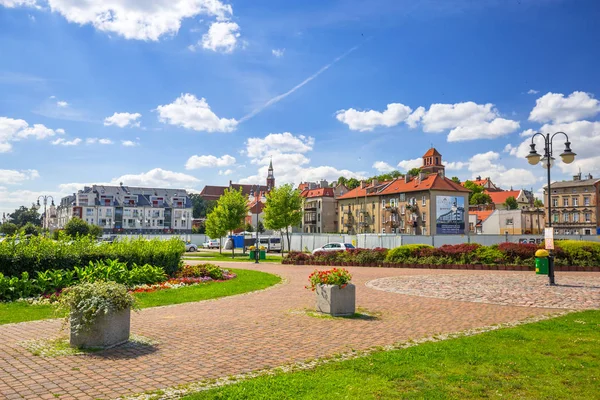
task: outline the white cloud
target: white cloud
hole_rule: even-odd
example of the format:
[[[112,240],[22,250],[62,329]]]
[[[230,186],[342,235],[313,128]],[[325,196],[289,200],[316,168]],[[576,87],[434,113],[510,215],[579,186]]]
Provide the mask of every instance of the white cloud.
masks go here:
[[[395,168],[389,164],[383,161],[377,161],[373,163],[372,168],[376,169],[378,172],[383,173],[391,172],[391,171],[395,170]]]
[[[68,107],[68,102],[64,101],[57,101],[57,103],[56,103],[58,107],[63,107],[61,108]]]
[[[94,144],[109,145],[115,143],[111,140],[106,138],[87,138],[86,140],[86,144]]]
[[[468,169],[472,174],[472,179],[478,176],[485,177],[490,177],[493,182],[499,186],[505,189],[512,187],[516,189],[537,183],[537,178],[529,169],[514,168],[508,169],[503,165],[498,162],[500,158],[500,154],[493,151],[487,151],[489,152],[477,154],[471,157],[468,164]]]
[[[130,140],[122,140],[121,142],[122,146],[129,147],[135,147],[139,145],[139,142],[135,142]]]
[[[283,133],[272,133],[263,138],[248,138],[246,145],[246,153],[248,157],[255,158],[263,157],[275,154],[290,152],[305,153],[313,149],[315,141],[314,137],[307,137],[303,135],[296,136],[287,131]]]
[[[156,168],[147,172],[138,174],[127,174],[113,179],[111,183],[116,184],[122,182],[127,186],[163,187],[169,188],[172,187],[181,187],[194,186],[200,182],[200,180],[193,176],[181,173]]]
[[[229,21],[219,21],[211,24],[208,32],[203,35],[201,43],[202,47],[216,52],[231,53],[236,48],[237,41],[240,36],[239,32],[240,28],[237,23]]]
[[[24,181],[36,179],[40,177],[38,171],[34,169],[17,171],[18,170],[10,170],[0,169],[0,184],[5,184],[9,185],[20,184]]]
[[[234,171],[232,169],[229,169],[225,170],[219,170],[218,174],[221,175],[225,176],[233,174]]]
[[[448,142],[462,141],[480,139],[492,139],[504,136],[518,129],[520,125],[519,122],[502,118],[496,118],[490,122],[483,122],[479,124],[470,126],[460,126],[450,131],[448,138]]]
[[[15,119],[4,117],[0,117],[0,153],[12,151],[12,142],[30,138],[40,140],[60,134],[64,134],[64,130],[60,129],[53,130],[41,124],[35,124],[31,127],[25,120],[19,119]]]
[[[235,130],[238,123],[235,119],[218,118],[212,110],[204,98],[199,99],[191,94],[183,94],[172,103],[165,105],[159,105],[157,109],[159,116],[161,122],[179,126],[197,131],[218,132],[230,132]]]
[[[115,112],[111,117],[106,117],[104,120],[104,125],[107,126],[115,125],[121,128],[128,126],[139,127],[141,122],[137,121],[142,115],[138,113],[129,113],[125,112],[123,113],[119,113]]]
[[[531,89],[527,91],[527,94],[536,94],[540,92],[537,90]]]
[[[536,100],[536,105],[531,112],[529,118],[530,121],[559,123],[566,123],[596,116],[600,111],[600,101],[592,97],[592,95],[584,92],[576,91],[566,97],[560,93],[548,93]]]
[[[462,162],[446,162],[445,165],[446,170],[461,170],[468,166],[468,163]]]
[[[401,161],[396,165],[400,168],[405,171],[409,171],[411,169],[416,168],[420,168],[423,164],[423,159],[421,158],[415,158],[417,159],[405,160]]]
[[[272,54],[277,58],[282,58],[285,52],[285,48],[281,48],[283,49],[272,49]]]
[[[391,127],[395,126],[404,121],[411,115],[411,108],[399,103],[392,103],[387,105],[386,111],[380,112],[372,110],[364,111],[359,111],[352,108],[345,110],[341,110],[336,113],[336,118],[343,123],[347,124],[350,130],[367,131],[371,131],[379,126]]]
[[[406,124],[411,128],[416,128],[420,122],[426,111],[424,107],[420,106],[405,120]]]
[[[52,145],[73,146],[77,146],[83,141],[79,138],[76,138],[72,140],[69,141],[63,138],[59,138],[51,142]]]
[[[46,0],[51,11],[61,14],[70,22],[82,25],[90,24],[100,31],[117,34],[127,39],[146,40],[157,41],[162,35],[173,35],[177,34],[184,19],[202,15],[214,17],[218,20],[226,20],[231,16],[233,11],[231,5],[223,3],[219,0],[164,0],[142,1],[120,0],[88,0],[84,1],[62,0]],[[20,6],[35,6],[36,2],[32,0],[0,0],[1,4],[9,7]]]
[[[200,156],[196,155],[192,155],[187,161],[185,167],[188,170],[210,167],[221,167],[230,166],[235,164],[236,160],[235,158],[229,155],[225,155],[221,157],[217,157],[212,155],[204,155]]]

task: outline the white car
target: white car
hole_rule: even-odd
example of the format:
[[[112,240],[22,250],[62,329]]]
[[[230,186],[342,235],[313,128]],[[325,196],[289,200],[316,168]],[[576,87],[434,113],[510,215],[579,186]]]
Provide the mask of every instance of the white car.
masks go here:
[[[214,248],[218,249],[220,246],[219,242],[220,241],[211,239],[206,242],[202,244],[203,248],[207,248],[209,249]]]
[[[312,254],[315,254],[316,252],[323,251],[343,251],[356,248],[351,244],[349,243],[336,242],[334,243],[329,243],[323,246],[324,247],[317,248],[312,251]]]
[[[186,243],[185,246],[186,252],[194,252],[198,250],[198,246],[196,244],[190,243]]]

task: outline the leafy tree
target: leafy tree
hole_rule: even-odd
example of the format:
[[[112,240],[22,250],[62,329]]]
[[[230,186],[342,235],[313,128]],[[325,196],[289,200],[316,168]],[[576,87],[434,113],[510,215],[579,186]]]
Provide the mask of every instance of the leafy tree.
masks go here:
[[[297,190],[293,189],[292,185],[287,184],[275,189],[268,193],[266,204],[264,210],[264,223],[267,228],[275,230],[280,230],[285,229],[288,245],[288,252],[290,248],[290,227],[300,225],[302,221],[302,198]]]
[[[193,218],[202,218],[206,217],[208,213],[210,213],[215,206],[217,201],[211,200],[205,200],[198,194],[190,194],[189,196],[192,202],[193,208]]]
[[[22,232],[27,235],[33,235],[38,236],[41,231],[40,227],[39,227],[35,225],[30,222],[27,222],[21,229]]]
[[[544,204],[542,200],[538,198],[535,198],[534,203],[533,202],[534,207],[544,207]]]
[[[358,179],[354,178],[349,178],[346,183],[346,187],[350,190],[351,190],[360,186],[360,182]]]
[[[248,212],[248,205],[246,197],[242,193],[241,187],[239,190],[230,189],[226,189],[224,193],[217,202],[216,208],[208,215],[212,215],[217,210],[217,218],[214,220],[220,225],[222,229],[233,234],[233,231],[243,227],[245,218]],[[234,256],[235,248],[232,246],[232,259]]]
[[[461,184],[461,182],[459,178],[455,176],[454,176],[450,179],[454,182],[458,184]]]
[[[96,238],[101,237],[103,233],[103,231],[101,227],[93,224],[90,224],[89,227],[88,235],[89,235]]]
[[[64,228],[65,233],[69,236],[73,237],[80,236],[85,236],[89,234],[89,226],[86,222],[81,219],[77,217],[72,217],[66,224]]]
[[[338,186],[339,185],[343,185],[347,186],[347,183],[348,179],[342,176],[340,176],[337,181]]]
[[[262,234],[263,233],[265,232],[265,228],[263,222],[259,220],[258,225],[258,232]]]
[[[518,203],[514,196],[509,196],[505,201],[504,206],[509,210],[513,210],[518,209]]]
[[[245,227],[245,231],[248,232],[254,232],[254,228],[252,224],[250,223],[246,223]]]
[[[6,234],[4,235],[10,236],[15,235],[19,229],[17,225],[11,222],[6,222],[1,225],[0,226],[0,232]]]
[[[492,204],[492,200],[489,195],[485,193],[479,192],[480,193],[475,193],[471,195],[470,196],[469,204],[474,205]]]
[[[225,229],[220,221],[222,211],[220,207],[216,207],[209,213],[205,222],[205,229],[206,233],[210,238],[214,239],[218,238],[220,243],[219,248],[219,252],[222,253],[222,237],[227,234],[227,229]]]
[[[29,222],[36,226],[41,226],[41,216],[38,212],[38,208],[34,205],[30,208],[23,206],[20,207],[11,214],[9,216],[10,220],[14,223],[19,227],[23,227]]]
[[[418,176],[421,171],[421,169],[419,168],[413,168],[409,170],[407,174],[411,175],[412,176]]]

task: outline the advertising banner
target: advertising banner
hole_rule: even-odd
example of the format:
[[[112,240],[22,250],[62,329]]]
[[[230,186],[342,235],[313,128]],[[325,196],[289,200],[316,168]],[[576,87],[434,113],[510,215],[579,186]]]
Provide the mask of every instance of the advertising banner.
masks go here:
[[[436,234],[465,234],[465,210],[464,197],[444,196],[436,196]]]

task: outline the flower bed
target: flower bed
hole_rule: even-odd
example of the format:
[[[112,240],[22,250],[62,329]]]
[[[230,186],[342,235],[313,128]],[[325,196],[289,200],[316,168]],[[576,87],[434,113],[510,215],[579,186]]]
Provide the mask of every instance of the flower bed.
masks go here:
[[[348,251],[330,252],[318,252],[313,255],[299,252],[291,252],[283,259],[282,264],[308,265],[351,266],[366,266],[412,268],[471,269],[512,270],[533,270],[535,263],[534,255],[536,250],[543,246],[532,244],[502,243],[498,245],[486,246],[475,244],[444,245],[438,248],[423,244],[401,246],[390,250],[380,248],[372,249],[353,249]],[[555,266],[557,271],[600,271],[600,243],[568,240],[556,242],[555,257]]]

